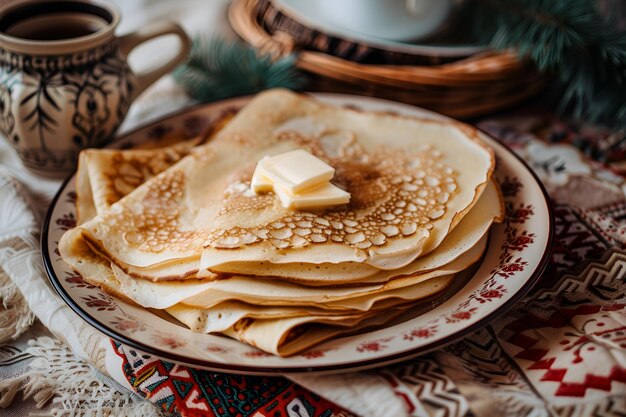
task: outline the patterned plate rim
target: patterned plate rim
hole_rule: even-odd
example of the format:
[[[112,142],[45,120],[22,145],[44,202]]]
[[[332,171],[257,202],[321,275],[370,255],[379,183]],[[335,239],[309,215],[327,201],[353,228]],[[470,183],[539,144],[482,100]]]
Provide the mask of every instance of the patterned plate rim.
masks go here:
[[[535,286],[548,264],[554,239],[554,218],[551,200],[541,180],[523,159],[505,145],[482,130],[481,132],[501,146],[502,150],[514,157],[531,176],[540,190],[548,212],[548,230],[545,249],[537,266],[523,285],[511,298],[474,323],[460,330],[435,341],[405,351],[343,364],[275,367],[242,365],[215,362],[181,355],[157,348],[129,338],[99,321],[81,307],[64,288],[55,272],[49,252],[48,238],[53,211],[63,194],[68,183],[76,176],[75,172],[64,180],[49,206],[42,226],[41,243],[43,263],[50,282],[56,291],[70,308],[83,320],[107,336],[123,344],[160,358],[191,366],[219,371],[249,374],[271,375],[308,372],[340,373],[376,367],[404,360],[439,349],[461,339],[465,336],[488,325],[495,317],[507,311]],[[126,137],[153,126],[205,107],[247,100],[252,96],[232,98],[211,103],[197,104],[164,116],[124,133],[114,141],[114,144],[122,141]],[[328,93],[311,93],[316,97],[334,99],[341,99],[355,103],[368,100],[380,103],[387,102],[392,105],[403,104],[397,102],[364,96]],[[432,111],[409,105],[409,107],[446,119],[455,120]]]

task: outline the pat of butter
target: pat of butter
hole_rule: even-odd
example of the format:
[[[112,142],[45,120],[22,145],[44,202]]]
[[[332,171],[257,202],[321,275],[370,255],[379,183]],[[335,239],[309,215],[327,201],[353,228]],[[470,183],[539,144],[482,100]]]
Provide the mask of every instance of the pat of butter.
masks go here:
[[[262,160],[257,168],[260,172],[259,173],[274,183],[278,184],[293,194],[326,182],[332,179],[334,175],[334,168],[313,155],[303,150],[295,150]]]
[[[270,192],[274,190],[274,185],[272,181],[262,174],[261,170],[257,169],[254,173],[251,182],[251,188],[253,192],[257,194]]]
[[[273,191],[279,199],[284,207],[294,209],[320,208],[350,203],[350,194],[328,182],[334,176],[334,168],[305,151],[297,150],[271,157],[266,157],[259,161],[256,168],[251,181],[251,190],[257,194]]]
[[[325,183],[313,188],[308,189],[303,192],[294,194],[290,193],[288,189],[276,184],[274,186],[274,192],[278,197],[284,207],[289,208],[296,209],[319,208],[345,204],[349,203],[351,194],[328,182]]]

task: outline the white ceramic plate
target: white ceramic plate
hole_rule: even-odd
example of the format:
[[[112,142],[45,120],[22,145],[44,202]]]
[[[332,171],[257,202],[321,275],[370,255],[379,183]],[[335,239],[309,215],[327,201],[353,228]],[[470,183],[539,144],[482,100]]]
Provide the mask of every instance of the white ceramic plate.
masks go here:
[[[105,294],[100,289],[87,284],[63,262],[58,253],[57,244],[63,233],[75,225],[75,186],[73,177],[66,181],[51,204],[42,233],[43,257],[51,282],[70,307],[87,322],[117,341],[162,358],[200,368],[252,374],[266,374],[310,371],[331,373],[367,368],[395,362],[441,347],[486,324],[494,317],[501,314],[533,286],[547,263],[553,228],[552,214],[545,191],[534,175],[520,159],[498,142],[484,135],[483,139],[494,148],[497,158],[496,177],[500,183],[507,206],[506,222],[492,227],[487,251],[478,268],[466,284],[442,303],[415,318],[378,330],[330,340],[296,356],[286,358],[276,357],[234,340],[220,336],[194,333],[173,321]],[[127,146],[168,134],[178,134],[191,137],[222,113],[240,107],[249,99],[241,98],[197,107],[162,120],[128,134],[116,145]],[[355,96],[315,94],[318,99],[332,104],[425,117],[444,117],[411,106],[380,100]]]
[[[320,8],[317,2],[308,0],[272,0],[272,5],[294,20],[308,27],[335,37],[364,44],[384,50],[410,54],[430,56],[455,57],[459,58],[469,56],[487,50],[487,46],[471,44],[456,44],[439,45],[416,42],[405,42],[388,40],[379,38],[337,27]]]

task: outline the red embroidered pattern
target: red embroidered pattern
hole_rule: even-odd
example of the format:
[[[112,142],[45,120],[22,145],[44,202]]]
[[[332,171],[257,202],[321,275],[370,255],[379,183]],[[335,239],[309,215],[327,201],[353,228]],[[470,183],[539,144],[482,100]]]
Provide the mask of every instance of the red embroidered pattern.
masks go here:
[[[605,375],[600,374],[603,363],[594,368],[583,364],[585,375],[579,382],[564,381],[568,372],[575,366],[584,362],[583,350],[589,352],[598,349],[626,348],[626,326],[618,325],[613,320],[613,327],[607,328],[606,322],[598,320],[599,315],[610,322],[609,312],[618,311],[624,316],[626,305],[620,302],[603,306],[586,304],[571,308],[565,308],[554,311],[547,317],[533,314],[528,314],[508,324],[506,328],[511,334],[505,339],[510,344],[522,348],[515,356],[516,359],[530,362],[525,368],[532,371],[544,370],[541,381],[559,382],[554,396],[584,397],[588,388],[611,392],[612,381],[626,382],[626,368],[618,365],[612,366]],[[564,339],[550,347],[542,347],[539,329],[562,329],[568,328],[563,334]],[[571,355],[570,364],[566,364],[563,359],[565,354]],[[579,322],[585,315],[590,317],[575,327],[572,323]]]

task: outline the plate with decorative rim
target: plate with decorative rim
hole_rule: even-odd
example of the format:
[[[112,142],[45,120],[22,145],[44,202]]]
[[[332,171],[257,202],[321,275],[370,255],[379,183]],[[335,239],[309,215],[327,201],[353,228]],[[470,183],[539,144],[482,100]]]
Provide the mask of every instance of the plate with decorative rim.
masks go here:
[[[552,212],[547,194],[537,178],[523,162],[502,144],[480,132],[483,139],[494,149],[497,161],[495,175],[501,187],[506,204],[506,220],[501,224],[492,226],[486,253],[475,270],[462,286],[417,316],[376,330],[329,340],[295,356],[284,358],[270,355],[255,348],[223,336],[195,333],[165,316],[109,296],[96,287],[89,285],[60,259],[57,247],[59,239],[65,231],[76,225],[76,197],[74,175],[61,186],[50,207],[42,230],[42,249],[45,266],[51,282],[66,303],[84,320],[111,338],[148,354],[198,368],[249,374],[279,374],[305,372],[334,373],[363,369],[392,363],[439,348],[483,326],[509,308],[525,294],[539,278],[548,261],[553,232]],[[173,135],[192,137],[226,112],[232,112],[245,104],[250,98],[239,98],[195,107],[136,130],[115,141],[118,148]],[[313,94],[320,100],[334,105],[420,117],[444,118],[431,112],[404,104],[357,96],[329,94]]]

